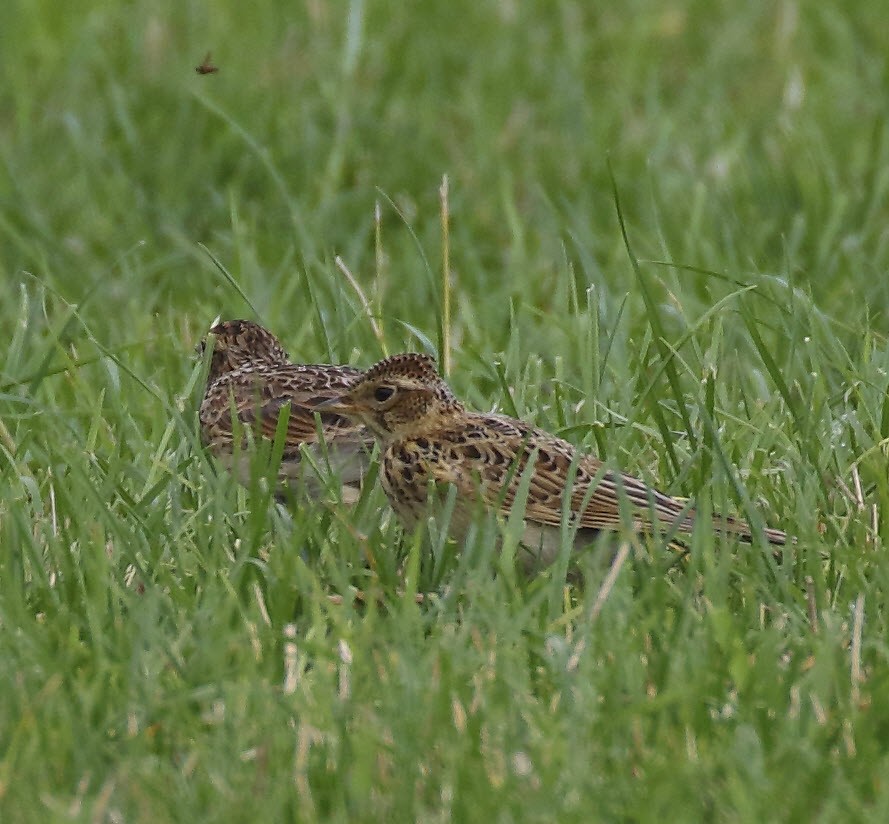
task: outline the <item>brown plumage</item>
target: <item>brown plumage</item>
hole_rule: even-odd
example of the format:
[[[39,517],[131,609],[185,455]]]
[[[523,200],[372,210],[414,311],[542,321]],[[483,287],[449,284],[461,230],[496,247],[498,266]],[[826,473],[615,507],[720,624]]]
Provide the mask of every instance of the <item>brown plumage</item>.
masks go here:
[[[409,529],[428,514],[428,489],[456,486],[455,505],[449,529],[457,539],[464,535],[479,507],[508,517],[525,476],[530,472],[530,485],[525,506],[522,545],[527,551],[526,566],[550,563],[558,553],[564,494],[574,473],[569,503],[578,546],[588,545],[602,532],[615,532],[627,523],[637,532],[691,532],[697,514],[688,504],[652,488],[630,475],[612,472],[595,456],[579,452],[572,444],[524,422],[502,415],[482,414],[466,410],[439,375],[431,358],[416,354],[395,355],[376,364],[337,398],[324,406],[364,424],[379,441],[381,449],[381,479],[388,498],[404,526]],[[718,516],[713,518],[713,529],[752,541],[750,526],[739,520]],[[780,530],[764,529],[763,536],[772,544],[783,545],[787,539]]]
[[[311,495],[318,494],[323,486],[312,469],[305,469],[301,450],[309,448],[315,465],[325,466],[325,457],[343,485],[343,499],[349,501],[356,499],[359,483],[367,467],[373,440],[364,427],[333,411],[317,408],[349,388],[363,372],[351,366],[291,364],[284,348],[271,332],[251,321],[233,320],[217,324],[210,331],[213,348],[205,395],[199,411],[201,438],[206,447],[245,484],[249,479],[249,435],[273,440],[282,410],[289,407],[285,443],[279,475],[279,490],[301,486]],[[245,436],[235,450],[233,419],[238,420]],[[326,449],[320,448],[315,413],[319,415]],[[240,459],[233,465],[236,451]]]

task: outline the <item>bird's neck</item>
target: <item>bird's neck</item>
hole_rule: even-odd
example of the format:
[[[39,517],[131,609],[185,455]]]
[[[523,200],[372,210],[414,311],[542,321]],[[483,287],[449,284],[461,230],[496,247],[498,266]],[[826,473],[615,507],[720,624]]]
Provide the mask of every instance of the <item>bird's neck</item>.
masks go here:
[[[375,432],[382,448],[387,448],[393,445],[421,439],[432,440],[437,439],[442,431],[449,428],[454,419],[458,415],[458,410],[449,410],[444,413],[422,418],[421,420],[401,423],[391,429]]]

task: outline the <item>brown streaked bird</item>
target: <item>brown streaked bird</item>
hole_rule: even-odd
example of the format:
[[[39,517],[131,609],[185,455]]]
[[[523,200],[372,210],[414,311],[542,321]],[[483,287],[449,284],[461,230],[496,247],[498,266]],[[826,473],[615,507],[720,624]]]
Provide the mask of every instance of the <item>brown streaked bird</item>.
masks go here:
[[[690,533],[697,515],[690,505],[652,488],[630,475],[612,471],[593,455],[582,453],[567,441],[512,417],[468,411],[436,371],[434,360],[422,354],[399,354],[378,362],[336,399],[324,405],[365,425],[379,441],[381,452],[381,481],[393,508],[405,527],[411,529],[429,514],[429,489],[456,487],[455,505],[448,530],[458,540],[464,536],[479,508],[508,517],[524,477],[531,476],[524,513],[523,564],[528,570],[551,563],[558,554],[564,495],[574,473],[569,503],[577,548],[591,544],[600,534],[619,531],[628,522],[621,515],[627,511],[633,531],[644,533]],[[712,520],[714,529],[752,543],[753,536],[746,522],[716,515]],[[787,539],[780,530],[764,529],[763,536],[772,544],[783,545]]]
[[[289,406],[285,442],[279,474],[279,495],[287,487],[304,489],[312,497],[319,495],[324,485],[311,468],[302,466],[302,449],[309,449],[314,463],[323,468],[326,460],[342,484],[342,497],[347,503],[356,500],[360,483],[368,465],[373,439],[364,426],[334,411],[317,408],[351,387],[363,372],[356,367],[323,364],[307,365],[291,363],[282,345],[274,335],[259,324],[244,319],[220,322],[210,329],[213,347],[205,394],[199,412],[202,443],[246,485],[250,478],[249,433],[273,441],[281,412]],[[238,420],[245,437],[236,449],[234,419]],[[325,448],[320,447],[315,412],[320,416]]]

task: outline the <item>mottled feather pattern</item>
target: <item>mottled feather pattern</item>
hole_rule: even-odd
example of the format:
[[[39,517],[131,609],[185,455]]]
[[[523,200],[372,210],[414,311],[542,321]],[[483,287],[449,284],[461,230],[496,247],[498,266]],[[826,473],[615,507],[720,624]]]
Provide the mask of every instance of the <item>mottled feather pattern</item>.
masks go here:
[[[296,454],[301,443],[317,443],[318,433],[314,415],[317,407],[350,386],[350,382],[361,374],[359,370],[338,367],[288,366],[250,366],[231,372],[209,388],[201,407],[202,430],[211,444],[218,439],[231,440],[233,432],[232,408],[241,424],[250,424],[257,433],[273,439],[282,409],[290,405],[285,454]],[[318,410],[325,436],[349,435],[357,430],[355,424],[347,418],[334,412]],[[330,369],[336,369],[335,375],[328,374]]]
[[[235,451],[235,419],[246,432],[236,451],[244,455],[249,448],[248,430],[255,437],[274,439],[281,413],[287,408],[288,416],[280,478],[282,485],[302,476],[299,467],[302,449],[318,445],[319,437],[315,414],[319,415],[328,460],[344,484],[357,484],[367,468],[373,439],[363,426],[336,412],[318,408],[351,387],[363,373],[355,367],[340,365],[290,363],[284,349],[274,336],[258,324],[241,320],[220,323],[211,329],[214,346],[206,391],[199,413],[202,442],[225,464],[229,465]],[[244,466],[232,467],[243,481],[249,470],[249,461]],[[323,463],[319,452],[317,463]]]

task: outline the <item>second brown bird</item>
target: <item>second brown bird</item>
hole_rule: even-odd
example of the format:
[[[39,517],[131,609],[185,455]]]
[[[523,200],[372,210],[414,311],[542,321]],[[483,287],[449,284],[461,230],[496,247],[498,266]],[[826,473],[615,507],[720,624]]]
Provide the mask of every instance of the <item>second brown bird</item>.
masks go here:
[[[216,324],[209,332],[210,341],[204,343],[213,347],[205,394],[199,412],[201,438],[206,447],[245,484],[250,478],[250,439],[263,438],[273,441],[282,411],[288,410],[285,443],[278,478],[280,495],[288,488],[314,496],[320,493],[324,485],[316,472],[303,461],[303,451],[307,449],[318,468],[328,464],[342,484],[342,497],[346,502],[356,500],[361,479],[367,468],[373,439],[362,424],[332,410],[318,407],[350,389],[363,372],[358,368],[342,365],[292,363],[278,339],[264,327],[247,320],[232,320]],[[325,446],[319,444],[318,414]],[[238,429],[243,433],[238,443],[235,434]]]

